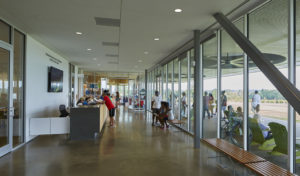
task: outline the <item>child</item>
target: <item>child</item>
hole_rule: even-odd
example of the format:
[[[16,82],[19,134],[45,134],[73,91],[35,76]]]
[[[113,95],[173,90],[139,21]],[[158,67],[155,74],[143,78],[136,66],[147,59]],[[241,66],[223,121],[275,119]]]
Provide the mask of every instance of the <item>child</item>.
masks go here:
[[[115,125],[113,124],[114,122],[114,118],[113,120],[115,113],[115,108],[112,102],[109,97],[109,93],[107,90],[103,92],[103,95],[104,99],[103,97],[104,102],[102,102],[102,104],[105,103],[105,104],[107,107],[109,111],[110,122],[110,126],[111,126]]]
[[[167,124],[168,116],[170,110],[168,102],[161,102],[161,106],[160,110],[159,117],[158,117],[161,124],[161,126],[162,130],[165,126],[166,124],[166,128],[169,128],[169,125]]]

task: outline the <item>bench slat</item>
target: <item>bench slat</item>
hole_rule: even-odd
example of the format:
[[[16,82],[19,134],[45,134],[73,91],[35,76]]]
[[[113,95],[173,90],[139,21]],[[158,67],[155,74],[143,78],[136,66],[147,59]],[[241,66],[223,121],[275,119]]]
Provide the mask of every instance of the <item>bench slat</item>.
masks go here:
[[[264,161],[266,162],[254,163],[245,164],[246,166],[247,167],[252,170],[261,175],[270,176],[278,175],[283,176],[291,176],[295,175],[291,173],[285,169],[282,168],[268,161]]]

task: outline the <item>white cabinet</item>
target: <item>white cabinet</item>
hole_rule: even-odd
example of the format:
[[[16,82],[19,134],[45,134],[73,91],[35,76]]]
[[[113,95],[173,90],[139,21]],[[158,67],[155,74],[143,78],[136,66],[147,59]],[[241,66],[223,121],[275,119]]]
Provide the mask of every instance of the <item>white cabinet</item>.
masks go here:
[[[50,117],[46,118],[30,118],[30,135],[42,135],[61,134],[68,134],[70,131],[70,118],[68,117],[62,117],[64,118],[56,117]]]

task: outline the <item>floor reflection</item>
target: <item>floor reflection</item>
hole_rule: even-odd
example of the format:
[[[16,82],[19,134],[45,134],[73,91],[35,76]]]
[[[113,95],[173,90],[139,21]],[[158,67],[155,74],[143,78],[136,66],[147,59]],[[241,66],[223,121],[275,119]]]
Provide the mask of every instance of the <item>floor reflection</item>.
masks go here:
[[[5,156],[0,159],[0,170],[1,176],[12,175],[24,175],[28,176],[37,175],[70,175],[74,176],[85,175],[120,175],[124,176],[141,175],[168,175],[177,176],[187,175],[191,176],[206,175],[254,175],[250,171],[222,154],[202,144],[200,149],[193,149],[193,138],[185,133],[174,127],[167,129],[161,129],[151,125],[152,121],[152,117],[147,113],[146,117],[144,111],[131,111],[121,106],[117,111],[115,119],[117,123],[115,127],[105,127],[103,135],[98,140],[76,141],[69,141],[65,135],[41,136],[17,150]]]

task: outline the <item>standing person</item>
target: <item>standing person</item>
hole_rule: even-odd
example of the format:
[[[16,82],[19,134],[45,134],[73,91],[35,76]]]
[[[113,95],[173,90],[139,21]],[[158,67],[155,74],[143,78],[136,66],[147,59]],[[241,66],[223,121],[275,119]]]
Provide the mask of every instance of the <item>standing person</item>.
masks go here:
[[[210,115],[211,119],[213,117],[213,113],[214,105],[213,106],[214,102],[214,98],[212,94],[213,93],[209,93],[209,108],[211,116]]]
[[[116,93],[116,108],[118,108],[118,104],[120,103],[120,95],[118,91]]]
[[[104,101],[103,100],[102,104],[105,103],[105,104],[109,111],[110,122],[110,126],[113,126],[114,124],[114,123],[115,107],[109,97],[109,93],[107,90],[103,92]]]
[[[202,116],[204,120],[205,116],[206,111],[208,115],[208,120],[210,117],[210,113],[208,108],[209,104],[209,99],[208,94],[205,90],[203,98],[203,116]]]
[[[255,90],[255,93],[253,97],[252,98],[252,110],[254,114],[259,112],[256,111],[257,108],[256,107],[260,105],[261,100],[261,96],[259,95],[257,90]]]
[[[183,113],[181,113],[184,118],[186,118],[186,108],[187,104],[186,99],[186,93],[184,92],[182,92],[181,104],[182,112]]]
[[[156,115],[158,115],[160,112],[162,98],[159,94],[159,91],[155,91],[155,95],[152,98],[151,103],[151,107],[153,115],[153,117],[152,115],[153,119],[152,126],[156,125],[154,123],[154,122]],[[157,124],[158,120],[156,117],[156,122]]]
[[[225,95],[225,91],[222,91],[221,98],[221,106],[222,118],[224,118],[224,111],[226,110],[227,104],[227,96]]]

